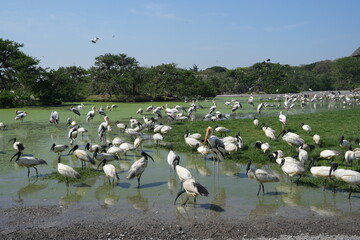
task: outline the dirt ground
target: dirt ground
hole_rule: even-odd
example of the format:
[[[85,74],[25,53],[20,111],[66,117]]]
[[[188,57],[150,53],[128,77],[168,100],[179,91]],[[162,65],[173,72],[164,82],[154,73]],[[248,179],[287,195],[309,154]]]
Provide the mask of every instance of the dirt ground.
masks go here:
[[[188,220],[184,219],[172,219],[164,218],[160,215],[149,212],[135,214],[131,213],[112,211],[99,212],[86,210],[80,211],[67,210],[57,206],[28,206],[26,207],[14,207],[6,209],[0,209],[0,239],[241,239],[252,238],[267,239],[271,238],[290,239],[360,239],[360,223],[358,214],[336,217],[321,217],[317,215],[297,218],[293,217],[267,216],[246,216],[236,219],[227,219],[220,217],[209,219],[205,218]]]

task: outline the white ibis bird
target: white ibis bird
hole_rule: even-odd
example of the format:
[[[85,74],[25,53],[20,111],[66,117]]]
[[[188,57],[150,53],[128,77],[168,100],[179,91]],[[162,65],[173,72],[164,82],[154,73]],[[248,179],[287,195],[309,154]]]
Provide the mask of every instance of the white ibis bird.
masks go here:
[[[261,112],[264,107],[264,103],[260,103],[257,107],[257,112],[260,116],[261,114]]]
[[[119,130],[124,132],[127,127],[125,124],[120,122],[121,121],[116,121],[116,126]]]
[[[180,164],[179,163],[175,161],[179,161],[180,159],[177,154],[173,151],[173,146],[171,143],[170,147],[167,157],[167,161],[170,167],[171,170],[171,168],[175,169],[176,165]]]
[[[47,163],[45,160],[36,158],[37,157],[31,156],[21,156],[22,154],[22,152],[18,151],[20,152],[15,153],[11,159],[10,160],[11,162],[13,158],[16,157],[16,159],[15,161],[19,167],[20,166],[27,167],[28,169],[28,178],[30,174],[30,168],[33,167],[36,171],[36,175],[38,178],[38,172],[36,167],[35,166],[44,164],[47,165]]]
[[[315,160],[312,158],[310,162],[309,169],[311,173],[314,177],[319,177],[324,178],[324,186],[323,190],[325,190],[327,181],[327,179],[329,179],[331,178],[331,174],[330,176],[329,173],[331,167],[329,166],[313,166]]]
[[[86,129],[86,128],[78,126],[77,131],[77,132],[82,134],[81,135],[83,138],[83,134],[89,131]]]
[[[340,155],[340,151],[334,150],[327,150],[329,149],[321,151],[319,156],[318,159],[325,159],[329,160],[335,157]]]
[[[72,112],[79,116],[81,115],[79,110],[75,107],[72,105],[70,109]]]
[[[136,113],[136,114],[141,115],[143,114],[143,109],[141,108],[139,108]]]
[[[259,187],[257,195],[259,195],[261,189],[262,187],[263,194],[264,196],[264,184],[262,183],[273,182],[279,182],[279,178],[275,175],[270,173],[265,170],[261,169],[251,168],[251,160],[249,160],[248,163],[246,170],[246,175],[247,175],[249,179],[254,179],[259,182]]]
[[[16,141],[16,138],[13,138],[8,141],[13,143],[13,149],[17,151],[18,152],[22,152],[25,148],[24,144],[22,142],[18,141]]]
[[[80,146],[76,145],[69,151],[68,155],[69,154],[72,152],[73,152],[73,155],[81,161],[82,167],[82,168],[86,167],[86,163],[88,162],[94,165],[95,165],[95,160],[91,157],[88,154],[85,150],[78,149],[79,147]]]
[[[2,122],[0,122],[0,129],[3,130],[6,128],[6,124]]]
[[[341,136],[340,141],[339,147],[340,145],[340,147],[346,149],[344,148],[348,148],[350,144],[349,141],[344,138],[344,136]]]
[[[55,143],[51,146],[50,151],[54,151],[53,152],[58,154],[58,158],[60,158],[60,156],[61,152],[65,151],[68,147],[68,145],[60,144],[56,145]]]
[[[153,139],[156,144],[156,145],[160,145],[161,141],[163,141],[163,137],[161,133],[156,133],[153,135]]]
[[[145,139],[141,136],[139,136],[135,138],[134,143],[133,145],[135,149],[136,149],[140,148],[141,150],[141,146],[144,140]]]
[[[260,121],[254,117],[253,119],[253,123],[255,127],[258,127],[260,123]]]
[[[336,178],[345,182],[348,184],[349,184],[349,192],[348,199],[350,199],[352,192],[352,186],[355,185],[359,186],[360,184],[360,173],[356,171],[352,170],[344,169],[338,169],[338,164],[336,163],[332,163],[329,173],[330,176],[332,171],[333,171]]]
[[[103,170],[105,174],[105,177],[109,178],[109,185],[110,183],[110,179],[112,179],[113,183],[113,185],[115,180],[120,180],[120,179],[117,172],[116,173],[116,169],[114,165],[110,164],[107,164],[103,166]]]
[[[224,136],[222,135],[227,133],[231,131],[228,129],[228,128],[220,126],[215,126],[215,129],[214,130],[219,133],[220,133],[221,136]]]
[[[104,122],[100,123],[99,127],[98,128],[98,133],[99,139],[101,142],[105,142],[106,140],[106,135],[108,130],[111,125],[110,121],[108,116],[105,116],[104,118]]]
[[[86,118],[87,122],[91,121],[95,116],[96,112],[96,109],[94,105],[91,110],[87,113]]]
[[[299,176],[299,177],[296,181],[297,186],[298,184],[300,179],[305,171],[305,167],[299,160],[298,163],[294,162],[286,162],[284,157],[280,165],[283,172],[290,177],[291,182],[292,184],[292,177],[295,176]]]
[[[198,146],[202,146],[202,143],[198,140],[194,138],[190,137],[190,133],[189,132],[184,135],[185,144],[191,148],[194,149],[198,147]]]
[[[193,178],[190,178],[182,182],[183,190],[180,191],[175,199],[174,204],[175,206],[176,202],[176,201],[180,195],[186,192],[187,196],[187,198],[185,202],[181,205],[185,205],[189,199],[189,197],[194,197],[194,206],[196,203],[196,197],[200,195],[202,196],[206,196],[206,198],[209,194],[208,190]]]
[[[113,154],[106,152],[99,153],[99,149],[98,148],[94,151],[93,158],[101,162],[99,164],[97,168],[97,169],[99,168],[102,163],[104,167],[108,161],[120,160],[119,159],[115,154]]]
[[[305,132],[310,133],[312,130],[312,128],[307,124],[301,123],[302,128]]]
[[[69,186],[69,181],[68,179],[69,177],[72,178],[80,179],[81,175],[70,166],[66,165],[61,163],[60,158],[58,160],[58,164],[57,169],[58,173],[66,178],[66,185]]]
[[[344,159],[345,158],[346,163],[350,164],[354,161],[356,160],[356,155],[352,148],[352,145],[349,145],[349,151],[348,149],[345,153]]]
[[[266,137],[270,138],[270,139],[275,141],[277,140],[277,136],[274,134],[276,133],[275,130],[274,130],[267,126],[266,125],[264,129],[263,127],[264,134],[265,132]]]
[[[305,142],[298,134],[291,132],[288,130],[283,130],[280,134],[279,136],[282,135],[282,139],[286,142],[291,146],[300,146],[300,145],[305,143]]]
[[[201,134],[199,133],[190,133],[190,132],[187,128],[186,133],[186,137],[188,137],[196,139],[200,139],[201,138]]]
[[[15,117],[15,120],[21,120],[22,123],[23,121],[23,119],[29,114],[25,111],[23,112],[18,113]]]
[[[123,143],[118,147],[122,149],[125,154],[129,151],[131,151],[135,150],[135,148],[133,144],[126,142]]]
[[[50,115],[50,120],[49,118],[50,123],[55,124],[53,125],[57,125],[59,122],[59,113],[56,111],[52,111]]]
[[[279,120],[282,126],[282,129],[284,129],[284,128],[287,123],[287,119],[286,115],[284,115],[282,111],[280,111],[279,116]]]
[[[100,37],[95,37],[89,41],[91,41],[91,42],[95,44],[96,43],[98,42],[99,38]]]
[[[76,127],[72,127],[69,131],[68,136],[70,140],[70,145],[73,145],[74,144],[76,139],[78,135],[78,129]]]
[[[313,138],[314,143],[320,146],[321,146],[321,139],[320,135],[316,134],[315,135],[314,133]]]
[[[138,184],[138,188],[140,188],[140,181],[141,177],[147,166],[148,162],[148,158],[150,158],[154,163],[154,160],[150,155],[143,151],[141,154],[142,157],[138,160],[134,162],[130,168],[126,177],[126,179],[132,179],[136,177],[137,177]]]

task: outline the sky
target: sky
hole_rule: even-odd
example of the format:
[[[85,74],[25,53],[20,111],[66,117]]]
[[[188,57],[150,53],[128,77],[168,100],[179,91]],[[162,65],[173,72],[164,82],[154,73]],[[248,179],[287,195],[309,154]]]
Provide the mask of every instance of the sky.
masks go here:
[[[156,0],[152,1],[138,0],[60,0],[10,0],[1,2],[0,15],[0,38],[10,40],[25,45],[20,50],[26,54],[39,60],[42,67],[53,69],[70,66],[80,66],[86,68],[94,66],[96,57],[106,54],[125,54],[136,59],[141,67],[149,67],[164,64],[175,63],[178,67],[188,69],[196,64],[200,70],[215,66],[222,66],[232,70],[238,67],[247,67],[270,58],[271,62],[296,66],[324,60],[334,60],[351,55],[360,45],[360,0],[224,0],[220,1],[204,0]],[[90,40],[99,36],[98,42],[94,44]]]

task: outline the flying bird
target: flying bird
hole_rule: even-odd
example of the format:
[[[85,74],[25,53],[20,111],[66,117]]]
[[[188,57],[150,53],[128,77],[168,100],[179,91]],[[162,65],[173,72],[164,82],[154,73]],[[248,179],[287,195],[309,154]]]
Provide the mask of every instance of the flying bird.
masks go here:
[[[95,44],[95,42],[96,44],[99,39],[99,37],[96,37],[90,40],[90,41]]]

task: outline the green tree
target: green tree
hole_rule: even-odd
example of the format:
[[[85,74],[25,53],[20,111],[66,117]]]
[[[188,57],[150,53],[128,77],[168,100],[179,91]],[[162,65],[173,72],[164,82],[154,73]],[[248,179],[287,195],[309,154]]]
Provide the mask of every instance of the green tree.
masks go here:
[[[129,57],[125,54],[120,54],[116,55],[112,54],[106,54],[95,58],[95,66],[90,69],[91,77],[91,88],[94,94],[109,94],[110,97],[115,96],[119,99],[128,100],[129,97],[134,96],[136,87],[136,85],[141,83],[136,82],[136,73],[139,68],[138,62],[135,58]]]

